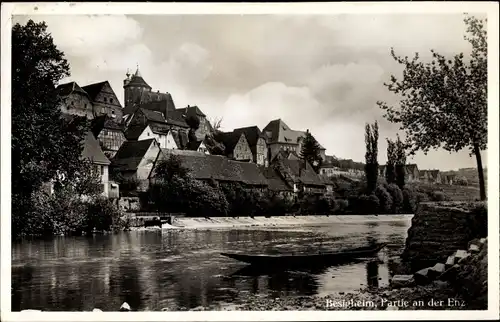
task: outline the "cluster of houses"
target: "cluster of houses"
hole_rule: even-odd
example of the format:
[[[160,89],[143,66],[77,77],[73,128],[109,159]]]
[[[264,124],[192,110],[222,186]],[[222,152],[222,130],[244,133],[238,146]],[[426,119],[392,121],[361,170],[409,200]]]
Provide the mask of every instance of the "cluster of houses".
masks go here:
[[[131,197],[133,192],[124,190],[120,183],[133,181],[137,182],[136,191],[145,191],[154,177],[154,169],[158,162],[172,154],[177,155],[197,180],[214,180],[221,183],[236,182],[259,189],[266,188],[287,195],[294,195],[300,191],[322,193],[332,192],[333,184],[327,177],[316,174],[311,165],[300,160],[299,155],[306,132],[292,129],[281,119],[273,120],[261,130],[256,126],[237,128],[230,132],[223,132],[213,128],[206,116],[198,106],[176,107],[171,94],[153,91],[138,70],[133,74],[127,74],[123,84],[124,94],[124,106],[121,105],[116,94],[107,81],[81,86],[74,82],[59,85],[57,89],[61,99],[61,111],[66,115],[84,116],[91,120],[92,126],[91,131],[85,137],[83,157],[91,161],[101,176],[103,196],[112,198]],[[321,156],[326,159],[325,148],[321,146]],[[198,121],[195,127],[189,119],[195,117]]]
[[[61,101],[61,111],[66,115],[84,116],[91,120],[92,128],[85,138],[83,157],[91,161],[97,171],[101,174],[102,192],[104,196],[112,198],[134,198],[134,192],[146,190],[154,177],[154,169],[158,162],[170,155],[176,155],[198,180],[215,181],[220,183],[237,182],[256,189],[266,188],[291,197],[301,191],[322,194],[333,194],[333,182],[330,178],[343,174],[353,177],[363,177],[363,165],[349,160],[342,165],[336,158],[326,155],[326,148],[319,146],[323,164],[318,175],[310,164],[298,158],[306,132],[292,129],[281,119],[270,121],[262,130],[253,125],[228,132],[223,132],[213,128],[206,116],[198,106],[176,107],[171,94],[152,90],[138,69],[134,74],[127,73],[123,83],[124,95],[124,107],[107,81],[81,87],[75,81],[57,86]],[[436,171],[419,171],[415,165],[407,167],[410,180],[416,178],[436,182],[443,180]],[[120,182],[138,182],[133,191],[126,191]],[[190,119],[198,120],[194,126]]]

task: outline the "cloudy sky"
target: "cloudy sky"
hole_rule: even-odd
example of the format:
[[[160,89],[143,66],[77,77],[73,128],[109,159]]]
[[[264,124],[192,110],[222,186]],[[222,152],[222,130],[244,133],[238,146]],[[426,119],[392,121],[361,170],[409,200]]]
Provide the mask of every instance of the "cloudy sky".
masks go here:
[[[386,162],[386,137],[395,138],[398,127],[385,121],[375,102],[379,100],[395,103],[398,99],[386,90],[383,84],[392,74],[401,75],[401,69],[390,56],[390,47],[394,47],[398,54],[411,56],[418,51],[423,58],[428,57],[431,48],[448,55],[460,52],[470,53],[470,44],[463,39],[465,28],[462,15],[451,14],[417,15],[348,15],[174,15],[24,16],[15,18],[14,22],[24,22],[30,18],[36,21],[45,20],[57,46],[64,51],[71,67],[71,77],[63,81],[73,80],[82,86],[94,82],[108,80],[123,104],[123,80],[128,67],[134,73],[137,63],[145,80],[156,90],[171,93],[177,106],[198,105],[210,119],[223,118],[222,126],[225,130],[257,124],[262,129],[271,120],[280,118],[293,129],[310,130],[330,154],[359,161],[364,161],[364,124],[378,120],[380,124],[379,163]],[[475,166],[475,161],[466,151],[451,154],[441,149],[425,155],[419,154],[408,161],[417,163],[421,169],[436,168],[443,170]]]

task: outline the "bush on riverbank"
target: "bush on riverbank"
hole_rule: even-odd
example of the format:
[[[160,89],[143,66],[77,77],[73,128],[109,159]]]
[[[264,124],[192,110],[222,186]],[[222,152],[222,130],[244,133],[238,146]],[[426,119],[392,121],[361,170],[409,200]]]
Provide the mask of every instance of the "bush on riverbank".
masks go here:
[[[52,194],[42,191],[37,192],[32,199],[32,206],[33,212],[28,213],[23,216],[22,220],[15,221],[24,225],[17,227],[16,237],[64,235],[80,235],[83,233],[91,233],[94,229],[98,231],[110,231],[114,228],[119,230],[125,228],[127,224],[120,219],[122,215],[112,200],[99,197],[83,197],[67,189],[62,189]]]

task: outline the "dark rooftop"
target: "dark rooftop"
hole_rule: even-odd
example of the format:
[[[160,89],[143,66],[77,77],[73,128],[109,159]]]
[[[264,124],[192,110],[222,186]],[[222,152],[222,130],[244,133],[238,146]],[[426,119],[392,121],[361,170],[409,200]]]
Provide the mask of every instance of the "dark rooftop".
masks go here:
[[[111,162],[112,167],[116,168],[122,171],[133,171],[137,170],[137,168],[152,144],[155,144],[155,139],[146,139],[148,140],[132,141],[127,141],[123,143],[113,158]]]

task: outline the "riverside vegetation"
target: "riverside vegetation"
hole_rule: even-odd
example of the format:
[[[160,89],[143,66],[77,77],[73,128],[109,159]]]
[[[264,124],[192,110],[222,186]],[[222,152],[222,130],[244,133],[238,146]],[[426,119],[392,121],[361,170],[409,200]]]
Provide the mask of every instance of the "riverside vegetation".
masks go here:
[[[89,162],[81,158],[84,138],[90,127],[89,121],[81,117],[64,117],[59,108],[59,98],[55,86],[61,79],[70,75],[68,63],[63,54],[55,45],[45,23],[36,23],[31,20],[25,25],[15,24],[12,29],[12,217],[12,237],[43,236],[58,234],[78,234],[95,230],[110,230],[114,227],[127,226],[120,219],[120,214],[112,202],[101,198],[98,174]],[[53,194],[47,193],[45,188],[48,181],[54,185]]]

